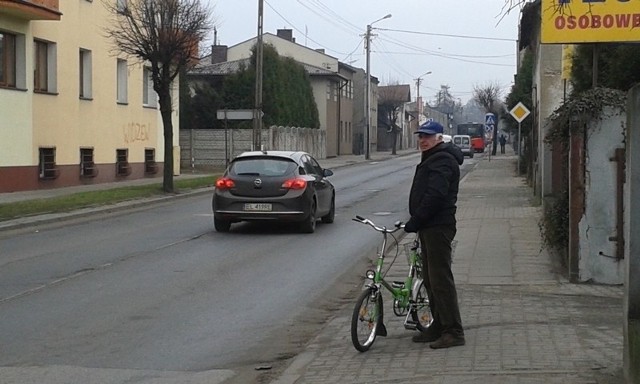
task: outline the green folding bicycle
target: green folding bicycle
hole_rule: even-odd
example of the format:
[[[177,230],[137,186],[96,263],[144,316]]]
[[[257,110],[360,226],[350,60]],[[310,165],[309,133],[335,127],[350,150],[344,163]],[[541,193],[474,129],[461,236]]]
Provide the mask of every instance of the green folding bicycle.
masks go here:
[[[351,337],[354,347],[361,352],[369,350],[377,336],[387,336],[387,331],[383,321],[384,315],[382,293],[382,287],[389,291],[393,298],[393,311],[396,316],[405,317],[404,324],[405,329],[425,331],[433,320],[426,288],[422,280],[422,265],[419,240],[417,234],[407,255],[409,272],[403,281],[385,281],[385,276],[398,255],[398,240],[395,241],[396,255],[387,270],[383,272],[384,261],[387,248],[387,238],[389,234],[395,239],[394,233],[404,228],[403,222],[396,222],[391,230],[383,226],[378,226],[373,222],[358,215],[352,220],[368,225],[383,235],[382,245],[379,251],[375,270],[366,270],[366,277],[369,281],[365,284],[365,288],[358,298],[352,314],[351,329]]]

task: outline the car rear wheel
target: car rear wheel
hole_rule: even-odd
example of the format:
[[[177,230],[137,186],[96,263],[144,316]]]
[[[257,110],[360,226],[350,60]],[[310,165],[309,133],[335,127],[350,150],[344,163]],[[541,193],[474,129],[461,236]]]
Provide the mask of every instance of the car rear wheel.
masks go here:
[[[316,212],[317,208],[315,200],[314,200],[311,206],[310,212],[308,216],[302,223],[301,227],[301,231],[304,233],[312,233],[315,231],[316,223]]]
[[[331,207],[329,213],[321,218],[322,222],[325,223],[332,223],[334,222],[335,214],[335,196],[333,196],[331,200]]]
[[[227,232],[230,230],[231,222],[229,221],[218,219],[214,217],[214,226],[217,232]]]

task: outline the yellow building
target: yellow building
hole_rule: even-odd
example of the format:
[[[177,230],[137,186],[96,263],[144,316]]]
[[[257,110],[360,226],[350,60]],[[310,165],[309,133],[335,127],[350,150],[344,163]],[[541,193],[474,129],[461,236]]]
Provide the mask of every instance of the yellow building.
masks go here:
[[[147,68],[135,60],[120,55],[110,40],[105,39],[105,29],[114,18],[101,1],[80,0],[72,1],[44,0],[0,0],[0,192],[7,192],[106,182],[161,175],[164,155],[163,130],[157,100]],[[174,149],[178,153],[178,87],[175,83],[173,98]]]

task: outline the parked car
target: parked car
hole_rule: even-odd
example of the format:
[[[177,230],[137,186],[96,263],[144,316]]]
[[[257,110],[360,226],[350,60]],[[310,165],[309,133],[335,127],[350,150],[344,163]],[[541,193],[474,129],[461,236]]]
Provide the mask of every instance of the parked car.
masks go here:
[[[469,157],[472,158],[474,157],[474,150],[472,149],[471,142],[471,137],[468,135],[454,135],[453,138],[453,144],[459,147],[464,155]]]
[[[216,182],[212,200],[212,206],[215,229],[219,232],[229,232],[231,224],[243,221],[266,221],[299,222],[301,232],[314,233],[316,226],[316,222],[319,217],[324,223],[333,223],[335,214],[335,187],[326,177],[334,175],[331,170],[322,168],[312,156],[304,152],[272,151],[254,151],[243,153],[233,159],[222,176]]]
[[[452,141],[452,137],[451,135],[443,134],[442,136],[443,142],[447,143]]]

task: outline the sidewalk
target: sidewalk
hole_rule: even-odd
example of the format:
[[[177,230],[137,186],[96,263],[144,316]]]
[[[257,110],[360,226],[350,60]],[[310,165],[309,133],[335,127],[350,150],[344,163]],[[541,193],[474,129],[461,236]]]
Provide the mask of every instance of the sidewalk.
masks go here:
[[[395,383],[459,384],[468,383],[530,384],[537,383],[577,384],[606,383],[622,383],[622,287],[572,284],[560,274],[557,265],[543,248],[538,227],[541,209],[532,205],[530,189],[522,178],[513,176],[517,157],[499,154],[490,160],[481,159],[475,169],[462,181],[459,195],[458,232],[456,236],[453,269],[457,284],[463,323],[466,334],[466,346],[434,351],[425,344],[413,344],[410,337],[416,333],[403,329],[403,318],[393,317],[389,295],[385,296],[387,337],[379,337],[368,352],[360,353],[351,345],[350,332],[351,303],[339,310],[321,332],[272,384]],[[389,280],[401,280],[406,272],[405,258],[400,255],[388,274]],[[411,235],[401,241],[401,250],[405,249],[402,245],[411,241]]]

